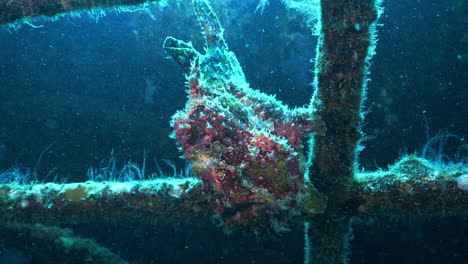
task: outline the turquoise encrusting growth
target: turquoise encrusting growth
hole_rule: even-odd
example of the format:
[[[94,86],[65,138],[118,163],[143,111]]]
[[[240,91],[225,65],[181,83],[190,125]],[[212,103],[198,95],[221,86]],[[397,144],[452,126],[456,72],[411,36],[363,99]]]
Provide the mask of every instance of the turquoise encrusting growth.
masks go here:
[[[464,191],[468,191],[468,174],[464,174],[456,178],[457,183],[457,187],[462,190]]]
[[[194,171],[205,183],[205,191],[208,198],[217,204],[216,212],[227,227],[238,226],[258,232],[262,231],[279,232],[285,230],[288,220],[293,216],[300,215],[300,205],[305,193],[303,176],[305,164],[301,140],[311,132],[322,134],[327,130],[318,116],[307,108],[290,109],[274,98],[249,88],[241,67],[234,53],[230,52],[223,36],[224,29],[207,1],[195,0],[194,6],[206,40],[205,55],[195,51],[191,45],[170,37],[165,40],[164,49],[188,72],[189,99],[184,110],[179,112],[174,116],[171,124],[175,130],[174,135],[184,153],[184,157],[192,163]]]
[[[87,0],[44,0],[40,1],[32,0],[2,0],[0,3],[0,25],[14,22],[23,19],[41,16],[53,17],[65,13],[86,10],[90,11],[94,8],[120,8],[123,6],[127,6],[138,5],[147,2],[153,2],[164,3],[168,0]]]
[[[358,205],[357,209],[361,217],[366,217],[380,215],[399,216],[407,215],[438,216],[459,215],[466,214],[468,207],[468,197],[465,190],[459,186],[459,180],[462,175],[466,175],[467,170],[466,166],[454,164],[442,166],[433,164],[427,160],[413,156],[406,156],[399,161],[387,171],[367,173],[357,173],[355,176],[355,181],[353,190],[355,199],[363,201]]]
[[[169,219],[179,222],[196,220],[204,217],[206,213],[213,210],[213,206],[207,203],[201,191],[200,180],[194,178],[176,179],[164,179],[126,182],[94,182],[90,181],[82,183],[58,184],[53,183],[37,184],[24,184],[12,183],[0,185],[0,223],[13,221],[30,223],[35,222],[53,224],[64,224],[72,218],[79,222],[88,221],[106,222],[116,220],[126,221],[132,219],[142,223],[155,222],[163,222]]]

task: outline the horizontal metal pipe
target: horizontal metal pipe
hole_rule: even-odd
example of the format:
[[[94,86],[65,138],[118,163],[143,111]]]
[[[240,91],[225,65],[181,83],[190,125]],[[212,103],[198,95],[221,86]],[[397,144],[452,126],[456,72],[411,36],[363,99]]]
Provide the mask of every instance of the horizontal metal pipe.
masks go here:
[[[0,0],[0,25],[14,22],[26,18],[41,16],[45,16],[52,17],[64,13],[83,10],[89,10],[96,7],[101,7],[108,8],[120,6],[125,6],[138,5],[147,2],[158,2],[161,0]]]

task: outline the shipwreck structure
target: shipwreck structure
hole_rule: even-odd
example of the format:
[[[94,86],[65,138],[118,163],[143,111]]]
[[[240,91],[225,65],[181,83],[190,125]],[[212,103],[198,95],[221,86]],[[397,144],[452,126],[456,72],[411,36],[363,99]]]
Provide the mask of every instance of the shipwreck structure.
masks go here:
[[[290,221],[302,221],[305,225],[305,263],[338,264],[347,262],[346,254],[352,219],[368,219],[374,216],[432,215],[466,215],[468,211],[467,172],[465,167],[439,167],[419,157],[409,156],[399,161],[387,171],[356,173],[356,160],[358,145],[363,136],[360,127],[363,119],[362,106],[366,88],[366,77],[375,44],[375,23],[380,13],[379,0],[321,0],[318,25],[319,39],[315,69],[315,91],[308,106],[297,109],[290,109],[275,98],[250,88],[235,54],[230,51],[223,35],[224,29],[207,0],[193,0],[194,7],[205,36],[206,50],[202,53],[194,49],[190,43],[168,37],[163,48],[184,70],[187,75],[189,98],[185,108],[174,115],[172,122],[175,138],[186,159],[191,162],[195,178],[146,180],[121,183],[117,182],[92,182],[64,184],[24,184],[12,183],[0,185],[0,230],[6,234],[20,233],[24,241],[55,241],[56,250],[62,250],[74,259],[92,259],[94,263],[125,263],[122,259],[108,250],[74,237],[69,231],[44,225],[58,225],[71,221],[96,221],[101,222],[130,219],[149,223],[193,221],[214,216],[225,229],[240,229],[262,234],[284,233]],[[33,1],[13,0],[0,2],[0,24],[10,23],[20,19],[42,15],[49,16],[98,6],[103,7],[139,4],[144,1],[81,1],[65,0]],[[305,150],[304,142],[309,144],[309,151]]]

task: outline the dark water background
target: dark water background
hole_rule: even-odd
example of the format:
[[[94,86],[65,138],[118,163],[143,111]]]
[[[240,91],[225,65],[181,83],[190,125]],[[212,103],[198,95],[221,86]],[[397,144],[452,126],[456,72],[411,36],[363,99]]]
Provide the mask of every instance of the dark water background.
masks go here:
[[[144,12],[109,14],[100,18],[63,16],[55,21],[36,19],[31,21],[38,29],[25,24],[17,30],[2,25],[0,34],[0,172],[13,166],[35,168],[42,178],[52,170],[58,172],[61,180],[85,181],[87,167],[96,166],[113,151],[121,165],[128,161],[141,162],[142,157],[173,160],[179,168],[185,166],[170,135],[169,119],[177,110],[183,108],[186,98],[183,73],[175,63],[167,59],[161,45],[167,35],[192,42],[201,51],[203,44],[199,26],[190,5],[184,4],[179,8],[152,9],[155,20]],[[384,168],[403,154],[421,151],[429,138],[443,132],[454,134],[444,149],[448,160],[456,161],[467,157],[461,148],[468,131],[466,102],[468,81],[468,5],[466,0],[445,1],[441,0],[415,1],[395,0],[384,2],[385,12],[379,23],[377,52],[373,61],[365,106],[369,109],[363,129],[369,137],[360,156],[360,166],[369,170]],[[291,106],[300,106],[309,102],[312,91],[311,58],[315,57],[316,38],[312,37],[303,16],[273,1],[263,14],[254,13],[256,1],[211,1],[226,31],[226,38],[231,50],[235,52],[252,87],[277,96]],[[142,226],[137,223],[127,223],[108,227],[82,226],[76,231],[81,235],[94,238],[130,260],[153,263],[303,263],[303,236],[299,226],[282,238],[270,241],[257,241],[251,237],[239,234],[226,236],[217,228],[209,225],[198,227],[156,227]],[[351,244],[351,263],[468,263],[468,219],[459,217],[439,219],[411,219],[377,220],[371,225],[357,224],[354,231],[355,237]],[[41,162],[36,162],[44,149]],[[155,169],[150,163],[148,171]]]

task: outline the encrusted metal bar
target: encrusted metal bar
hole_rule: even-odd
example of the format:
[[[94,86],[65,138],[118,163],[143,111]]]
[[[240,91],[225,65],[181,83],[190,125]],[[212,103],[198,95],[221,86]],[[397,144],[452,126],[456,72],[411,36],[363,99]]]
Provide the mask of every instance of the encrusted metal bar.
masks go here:
[[[13,183],[0,185],[0,221],[10,221],[56,224],[74,222],[130,220],[151,223],[170,221],[177,222],[192,221],[210,217],[216,214],[216,203],[209,203],[207,193],[203,193],[201,180],[192,178],[185,179],[163,179],[128,182],[92,182],[61,184],[50,183],[42,184],[23,184]],[[348,201],[350,208],[348,216],[327,214],[327,212],[311,211],[309,207],[321,203],[320,198],[305,200],[302,206],[302,218],[313,221],[313,226],[325,222],[323,216],[330,216],[329,222],[352,217],[417,215],[435,216],[440,215],[467,215],[468,211],[467,171],[457,167],[436,169],[426,160],[413,157],[406,157],[386,171],[360,173],[356,174],[352,190],[352,198]]]
[[[468,215],[468,193],[467,188],[468,178],[467,169],[462,166],[455,165],[442,167],[435,166],[426,160],[410,156],[404,158],[387,171],[356,174],[356,183],[353,189],[356,208],[356,212],[360,217],[373,216],[437,216],[460,215]]]
[[[53,264],[58,263],[84,263],[107,264],[127,264],[128,262],[124,260],[119,256],[108,249],[97,244],[94,240],[81,238],[74,236],[72,230],[51,226],[46,226],[39,224],[29,224],[19,223],[15,222],[4,223],[0,222],[0,245],[22,250],[27,252],[29,256],[33,256],[36,262]]]
[[[343,210],[343,204],[349,199],[353,173],[355,168],[357,146],[362,137],[360,126],[362,119],[361,107],[365,89],[365,77],[367,73],[369,49],[372,45],[373,35],[372,26],[378,15],[375,0],[321,0],[320,37],[316,65],[316,78],[315,82],[316,90],[312,102],[314,109],[326,124],[327,130],[324,136],[316,135],[314,139],[313,150],[313,157],[310,172],[310,180],[318,191],[328,197],[328,210]]]
[[[315,91],[312,101],[311,111],[320,116],[327,127],[325,135],[315,135],[311,144],[311,154],[308,175],[311,185],[309,189],[318,192],[326,200],[325,215],[313,218],[309,224],[308,239],[311,243],[307,253],[310,263],[333,264],[347,263],[346,256],[346,246],[350,231],[348,218],[353,208],[350,202],[353,177],[356,166],[357,147],[362,137],[360,127],[362,120],[361,108],[365,92],[365,80],[368,68],[369,52],[373,44],[373,25],[378,16],[378,12],[376,0],[321,0],[320,5],[319,30],[320,30],[315,69],[316,74],[315,83]]]
[[[347,255],[349,240],[351,236],[351,218],[346,216],[339,216],[321,215],[319,216],[315,216],[308,224],[305,235],[308,237],[309,243],[305,248],[306,256],[308,256],[305,260],[305,264],[312,263],[310,264],[319,263],[328,263],[339,264],[347,262]]]
[[[64,184],[49,183],[45,184],[22,185],[13,183],[0,185],[0,221],[9,221],[57,224],[71,222],[87,222],[91,221],[102,222],[120,220],[131,220],[149,223],[156,223],[160,221],[169,221],[179,222],[194,221],[213,214],[214,206],[208,203],[202,193],[200,181],[193,178],[173,179],[127,182],[120,183],[116,182],[92,182]]]
[[[101,7],[110,8],[120,6],[128,6],[141,4],[147,2],[158,2],[161,0],[0,0],[0,25],[14,22],[21,19],[39,16],[45,16],[52,17],[64,13],[83,10],[89,10],[96,7]]]
[[[385,172],[355,173],[356,152],[362,133],[359,127],[362,120],[361,106],[364,98],[368,61],[373,52],[374,30],[380,0],[321,0],[320,35],[316,67],[315,93],[310,108],[290,109],[275,98],[251,89],[236,57],[229,49],[223,37],[223,30],[216,15],[207,0],[193,0],[197,14],[206,38],[206,54],[198,53],[190,44],[168,37],[164,45],[165,49],[184,69],[188,77],[189,103],[173,117],[174,136],[185,156],[193,165],[193,172],[202,179],[163,179],[120,183],[116,182],[57,184],[52,183],[24,185],[14,183],[0,185],[0,227],[13,222],[32,222],[57,224],[71,222],[130,220],[154,223],[166,221],[177,222],[192,221],[214,215],[228,228],[239,228],[256,232],[283,232],[292,218],[301,217],[308,220],[306,231],[306,263],[337,264],[346,263],[346,254],[352,218],[385,215],[463,215],[468,213],[468,178],[466,168],[462,166],[443,167],[415,157],[405,157]],[[0,24],[40,15],[52,16],[59,13],[99,6],[130,5],[145,2],[138,0],[109,1],[105,0],[89,1],[62,0],[58,1],[0,0]],[[301,139],[312,132],[316,134],[312,143],[311,164],[305,164]],[[308,166],[308,188],[304,187],[304,166]]]

